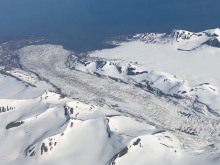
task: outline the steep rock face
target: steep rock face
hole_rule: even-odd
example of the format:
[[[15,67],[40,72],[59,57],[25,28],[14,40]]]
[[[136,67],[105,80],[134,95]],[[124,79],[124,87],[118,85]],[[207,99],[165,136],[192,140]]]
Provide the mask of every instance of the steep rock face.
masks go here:
[[[208,45],[214,47],[220,48],[220,43],[219,39],[215,38],[212,38],[207,41],[202,44]]]

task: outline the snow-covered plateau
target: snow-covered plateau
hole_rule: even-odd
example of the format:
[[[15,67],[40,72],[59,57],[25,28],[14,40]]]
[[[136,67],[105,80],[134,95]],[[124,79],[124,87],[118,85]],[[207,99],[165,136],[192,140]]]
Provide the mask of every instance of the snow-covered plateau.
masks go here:
[[[220,32],[219,28],[196,33],[180,30],[176,30],[166,33],[149,33],[115,37],[104,42],[116,46],[113,48],[78,54],[72,51],[66,50],[60,45],[36,45],[34,39],[30,41],[12,41],[0,45],[0,164],[16,164],[26,165],[35,164],[68,165],[72,164],[83,165],[183,165],[220,165],[220,159]]]

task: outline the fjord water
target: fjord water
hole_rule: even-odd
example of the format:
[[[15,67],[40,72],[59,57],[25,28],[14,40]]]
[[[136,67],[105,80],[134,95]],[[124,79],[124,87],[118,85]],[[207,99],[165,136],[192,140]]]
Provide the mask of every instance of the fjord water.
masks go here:
[[[200,31],[213,28],[220,27],[220,22],[216,20],[220,13],[219,11],[220,1],[216,0],[209,1],[209,0],[153,0],[18,0],[0,0],[0,40],[5,41],[22,37],[33,36],[40,36],[47,37],[50,43],[63,45],[67,49],[73,50],[77,52],[81,52],[103,48],[102,41],[109,37],[120,35],[148,32],[166,32],[175,29],[183,29],[191,31]]]

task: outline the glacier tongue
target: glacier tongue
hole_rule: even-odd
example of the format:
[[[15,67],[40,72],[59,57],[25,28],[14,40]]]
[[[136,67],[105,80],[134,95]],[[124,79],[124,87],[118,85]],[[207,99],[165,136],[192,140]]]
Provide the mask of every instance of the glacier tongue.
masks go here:
[[[128,114],[137,118],[142,121],[146,121],[150,123],[154,123],[157,127],[164,129],[170,129],[178,134],[180,132],[189,135],[198,136],[201,144],[195,151],[190,148],[198,142],[192,138],[192,143],[185,143],[184,148],[193,152],[204,152],[204,146],[209,145],[209,138],[218,142],[219,112],[211,109],[208,105],[204,104],[196,97],[191,98],[186,95],[190,90],[191,88],[186,86],[183,80],[179,79],[174,76],[168,74],[153,72],[146,73],[137,74],[137,82],[126,81],[123,77],[126,77],[125,70],[129,69],[122,68],[131,65],[134,69],[135,65],[125,63],[121,63],[121,69],[117,68],[112,61],[111,66],[109,61],[96,61],[95,65],[90,62],[92,61],[84,61],[84,64],[82,63],[77,64],[75,60],[71,62],[77,65],[72,71],[64,64],[70,52],[63,51],[55,45],[53,50],[51,45],[45,46],[28,46],[18,51],[22,66],[26,69],[35,72],[41,77],[48,80],[55,86],[60,89],[62,94],[90,102],[104,98],[104,102],[110,106],[116,104],[117,106],[115,109],[123,113]],[[162,87],[163,90],[168,87],[174,91],[170,90],[170,94],[158,89],[158,88]],[[141,85],[138,80],[150,80],[154,83],[149,82]],[[80,67],[82,72],[76,70],[78,65],[82,65]],[[178,95],[178,90],[182,90],[181,93],[184,96]],[[95,71],[101,76],[96,76],[96,74],[90,74]],[[145,76],[145,79],[138,77],[139,75]],[[131,79],[136,75],[128,75]],[[54,63],[55,64],[60,63],[60,65],[50,65]],[[186,137],[181,137],[184,142]],[[130,70],[134,72],[137,73],[137,70]],[[98,70],[91,70],[91,68],[95,68]],[[208,85],[205,83],[203,89]],[[163,88],[162,84],[167,84]],[[176,92],[177,96],[172,94]],[[119,70],[121,70],[121,74],[119,74]],[[173,83],[174,88],[171,88]],[[59,57],[63,54],[62,58]]]

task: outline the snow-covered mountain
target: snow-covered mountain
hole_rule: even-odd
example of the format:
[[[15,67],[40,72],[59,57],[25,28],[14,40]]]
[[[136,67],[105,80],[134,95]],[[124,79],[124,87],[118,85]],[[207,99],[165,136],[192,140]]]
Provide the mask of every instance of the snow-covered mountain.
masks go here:
[[[200,47],[203,45],[207,45],[220,48],[220,30],[218,27],[217,29],[213,29],[200,32],[196,33],[183,30],[176,30],[176,29],[166,33],[147,33],[132,35],[124,36],[114,37],[104,42],[106,44],[111,44],[115,45],[119,44],[123,42],[140,41],[150,44],[172,44],[179,43],[179,45],[187,45],[192,48],[190,49],[181,49],[187,51],[188,51],[198,48],[196,47]]]
[[[220,78],[219,73],[220,69],[219,28],[196,33],[180,30],[174,30],[168,33],[159,34],[155,33],[116,37],[106,41],[106,44],[113,44],[118,46],[114,48],[99,50],[82,54],[77,54],[57,45],[31,45],[27,42],[29,46],[15,46],[22,42],[13,41],[0,46],[0,123],[1,164],[69,164],[120,165],[135,164],[140,165],[144,164],[183,165],[188,164],[192,165],[197,164],[205,165],[210,164],[216,165],[220,163],[220,152],[219,148],[220,134]]]

